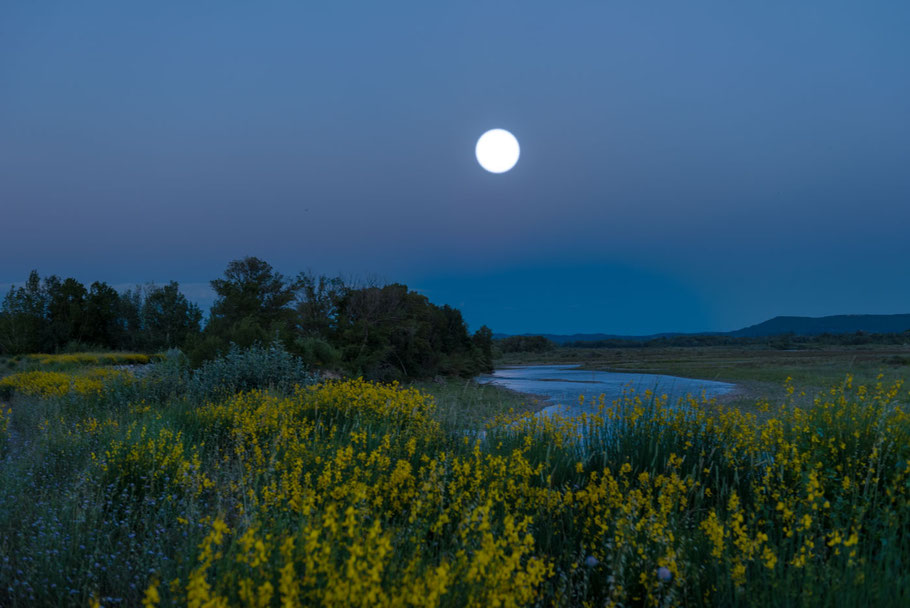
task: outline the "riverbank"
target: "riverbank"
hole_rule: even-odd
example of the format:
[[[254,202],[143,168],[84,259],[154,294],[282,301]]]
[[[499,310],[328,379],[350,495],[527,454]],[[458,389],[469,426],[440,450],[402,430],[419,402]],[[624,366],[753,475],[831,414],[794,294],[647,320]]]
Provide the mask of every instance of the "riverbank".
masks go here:
[[[754,415],[760,419],[769,417],[769,410],[760,406],[764,401],[776,406],[788,399],[798,405],[809,404],[817,392],[824,391],[824,387],[815,387],[801,390],[793,395],[788,395],[784,384],[756,381],[743,380],[729,383],[734,385],[732,391],[714,396],[714,402],[720,406],[737,409]],[[536,393],[518,391],[502,386],[490,384],[499,390],[526,401],[532,406],[527,410],[537,413],[551,406],[560,405],[558,401],[547,395]],[[639,370],[593,369],[583,366],[579,369],[586,369],[590,371],[623,372],[639,372]],[[537,367],[535,363],[503,366],[499,369]],[[707,378],[689,378],[695,380],[712,380]],[[554,365],[564,365],[564,363],[557,363]]]
[[[483,384],[503,393],[509,394],[523,403],[523,410],[532,413],[538,413],[551,406],[558,405],[555,401],[548,396],[539,394],[514,390],[509,388],[493,384]]]
[[[413,383],[411,386],[433,396],[436,406],[434,416],[441,422],[464,428],[480,428],[497,417],[511,413],[538,413],[551,404],[545,396],[516,391],[500,386],[478,382],[474,379],[455,379],[450,378],[439,381]]]
[[[541,410],[548,408],[555,412],[557,406],[569,416],[591,411],[591,403],[602,398],[609,404],[621,399],[631,391],[642,394],[648,391],[657,395],[666,395],[671,403],[691,395],[698,396],[705,395],[709,400],[734,391],[738,388],[733,384],[714,381],[653,374],[639,374],[583,369],[577,365],[532,365],[500,367],[492,375],[480,377],[479,381],[486,382],[517,392],[536,402]]]

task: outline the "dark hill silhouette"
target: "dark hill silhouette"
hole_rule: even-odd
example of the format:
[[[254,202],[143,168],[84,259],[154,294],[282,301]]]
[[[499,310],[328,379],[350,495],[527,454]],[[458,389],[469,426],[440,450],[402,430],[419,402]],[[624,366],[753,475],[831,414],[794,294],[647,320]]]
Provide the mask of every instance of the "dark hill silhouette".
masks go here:
[[[876,315],[836,315],[820,317],[788,316],[778,316],[761,323],[730,332],[664,333],[642,336],[592,333],[564,335],[560,334],[520,334],[524,336],[540,335],[558,344],[612,340],[648,340],[666,337],[691,336],[763,337],[790,334],[798,336],[814,336],[824,334],[849,334],[858,332],[882,334],[902,333],[910,330],[910,314]],[[509,334],[494,334],[495,339],[505,338]]]
[[[791,333],[795,335],[845,334],[858,332],[873,333],[901,333],[910,330],[910,314],[897,314],[893,315],[839,315],[819,317],[778,316],[764,322],[728,333],[733,337],[757,337],[779,335]]]

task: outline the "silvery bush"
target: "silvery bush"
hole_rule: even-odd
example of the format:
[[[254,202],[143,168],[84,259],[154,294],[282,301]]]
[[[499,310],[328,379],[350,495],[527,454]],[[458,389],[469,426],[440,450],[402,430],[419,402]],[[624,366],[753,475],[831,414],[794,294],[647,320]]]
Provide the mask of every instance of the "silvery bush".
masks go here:
[[[310,371],[301,359],[288,352],[279,343],[266,346],[255,345],[244,349],[233,344],[225,355],[206,362],[193,373],[189,381],[189,391],[195,398],[210,398],[229,395],[255,389],[269,389],[281,392],[290,392],[298,385],[302,386],[317,383],[318,377]]]

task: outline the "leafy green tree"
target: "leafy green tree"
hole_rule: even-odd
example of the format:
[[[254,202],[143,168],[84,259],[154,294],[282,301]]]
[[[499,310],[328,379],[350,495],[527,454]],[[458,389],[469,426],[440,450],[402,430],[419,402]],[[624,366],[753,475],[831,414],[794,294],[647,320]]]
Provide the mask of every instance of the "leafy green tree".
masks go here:
[[[520,336],[511,336],[498,340],[498,347],[502,353],[525,352],[532,352],[539,353],[551,350],[557,347],[555,343],[543,336],[538,335],[532,336]]]
[[[490,373],[494,370],[493,361],[493,331],[485,325],[476,331],[472,337],[472,341],[477,353],[476,359],[479,367],[478,371],[482,373]]]
[[[333,337],[337,329],[338,312],[339,306],[349,289],[340,277],[331,278],[323,275],[317,276],[310,273],[301,273],[296,279],[296,298],[295,305],[296,313],[297,331],[303,339],[317,337],[327,341]]]
[[[50,334],[50,350],[62,347],[72,342],[84,342],[84,314],[87,291],[82,283],[73,278],[68,278],[62,281],[55,275],[51,275],[44,280],[44,289],[46,294],[48,330]]]
[[[338,303],[337,329],[333,344],[340,350],[344,364],[350,372],[381,380],[431,377],[440,374],[471,376],[490,367],[483,352],[485,333],[481,333],[476,344],[470,337],[461,314],[458,310],[448,306],[439,307],[431,303],[425,296],[409,290],[405,285],[394,284],[348,290]]]
[[[108,348],[117,348],[123,340],[123,329],[118,317],[120,312],[120,296],[117,291],[106,283],[95,281],[90,287],[84,303],[82,337],[86,342]]]
[[[117,322],[120,339],[113,347],[122,350],[143,350],[147,347],[144,343],[145,339],[142,321],[143,289],[139,286],[133,289],[129,289],[120,294],[117,313]]]
[[[211,284],[218,297],[212,309],[212,319],[233,323],[249,317],[262,321],[265,325],[288,318],[288,306],[294,298],[294,287],[268,263],[256,257],[247,257],[229,263],[222,279],[213,280]]]
[[[196,336],[200,331],[202,313],[198,306],[190,302],[179,290],[179,283],[172,281],[164,286],[152,286],[146,292],[142,308],[142,325],[145,332],[145,341],[148,349],[157,350],[167,349],[185,345],[190,338]]]
[[[406,369],[392,352],[391,335],[392,328],[403,319],[401,299],[403,293],[401,285],[348,290],[338,303],[338,314],[336,342],[340,348],[345,365],[351,372],[375,378],[391,378],[408,374]]]
[[[33,269],[23,287],[12,287],[4,298],[0,311],[0,350],[12,354],[20,354],[40,351],[44,346],[47,335],[46,318],[46,299],[39,274]]]
[[[471,337],[460,311],[447,305],[437,307],[422,295],[401,284],[350,287],[342,279],[303,273],[291,282],[260,258],[249,257],[229,262],[223,277],[211,281],[217,296],[204,332],[200,332],[202,312],[182,294],[176,281],[163,286],[138,287],[120,294],[104,282],[94,282],[88,290],[78,281],[50,276],[43,280],[33,271],[24,286],[11,289],[0,306],[0,350],[11,353],[52,352],[64,348],[94,346],[117,349],[156,350],[182,346],[196,365],[227,352],[232,344],[242,348],[273,343],[301,357],[306,363],[335,368],[339,366],[352,373],[383,380],[431,377],[440,374],[472,375],[492,368],[492,333],[484,326]]]
[[[289,306],[294,299],[296,286],[275,270],[266,262],[254,256],[229,262],[223,278],[213,280],[211,284],[218,297],[213,305],[203,339],[199,340],[191,358],[196,365],[207,357],[225,352],[231,342],[245,348],[258,343],[269,343],[276,339],[286,346],[293,343],[294,310]]]

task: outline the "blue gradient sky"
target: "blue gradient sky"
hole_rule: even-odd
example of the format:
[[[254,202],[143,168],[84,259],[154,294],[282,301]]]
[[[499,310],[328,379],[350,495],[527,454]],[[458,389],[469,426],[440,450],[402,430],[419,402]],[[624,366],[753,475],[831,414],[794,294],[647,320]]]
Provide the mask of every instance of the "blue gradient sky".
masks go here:
[[[439,302],[460,306],[473,329],[485,322],[498,332],[595,332],[638,334],[666,331],[730,330],[780,314],[910,313],[910,2],[694,2],[223,2],[5,2],[0,5],[0,284],[22,281],[30,269],[117,284],[175,279],[205,303],[205,282],[220,275],[229,259],[257,254],[288,275],[303,269],[404,282]],[[521,141],[522,157],[515,169],[501,176],[485,173],[472,153],[478,135],[492,127],[509,128]]]

